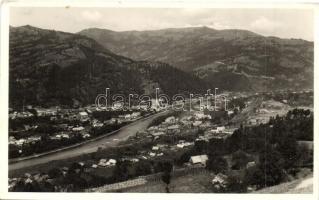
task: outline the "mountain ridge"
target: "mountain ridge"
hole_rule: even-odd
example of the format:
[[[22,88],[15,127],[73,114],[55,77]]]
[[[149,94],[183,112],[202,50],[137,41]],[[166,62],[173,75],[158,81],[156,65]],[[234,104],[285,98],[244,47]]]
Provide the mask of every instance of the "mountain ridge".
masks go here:
[[[246,30],[230,29],[221,30],[211,29],[207,27],[192,27],[190,28],[179,28],[144,31],[129,31],[119,32],[95,28],[82,30],[79,34],[88,36],[117,54],[122,55],[137,60],[159,61],[167,63],[179,69],[198,76],[197,72],[205,66],[214,65],[218,62],[224,63],[229,69],[226,74],[225,69],[214,68],[213,72],[203,70],[199,73],[206,75],[202,79],[210,84],[216,84],[223,87],[223,81],[230,82],[234,76],[238,77],[242,88],[251,85],[253,89],[258,91],[278,89],[296,88],[300,89],[305,88],[313,88],[313,42],[300,39],[283,39],[271,36],[266,37]],[[223,88],[230,90],[235,89],[229,83],[228,86]],[[268,81],[263,77],[271,77],[275,81]]]
[[[201,80],[193,76],[174,68],[167,64],[158,62],[136,61],[113,53],[99,44],[94,40],[85,36],[57,31],[37,28],[30,26],[25,26],[21,27],[10,27],[9,60],[9,103],[11,107],[21,107],[29,104],[34,105],[47,106],[62,105],[75,106],[93,104],[96,96],[101,93],[105,93],[105,88],[109,88],[115,93],[128,94],[132,93],[143,94],[153,94],[156,87],[160,88],[160,91],[171,95],[180,91],[186,92],[189,90],[195,92],[205,87]]]

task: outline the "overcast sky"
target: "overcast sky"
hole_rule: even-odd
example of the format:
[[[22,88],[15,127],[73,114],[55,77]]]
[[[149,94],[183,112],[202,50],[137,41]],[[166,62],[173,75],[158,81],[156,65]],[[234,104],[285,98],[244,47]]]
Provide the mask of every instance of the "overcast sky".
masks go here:
[[[118,31],[135,30],[150,30],[168,28],[173,28],[197,26],[206,26],[217,29],[245,29],[267,36],[275,36],[283,38],[300,38],[313,41],[313,10],[297,9],[208,9],[172,8],[168,9],[160,8],[88,8],[41,8],[37,7],[31,8],[18,8],[11,7],[10,12],[10,24],[13,26],[30,25],[42,28],[52,29],[70,32],[77,32],[84,29],[93,27],[102,28]]]

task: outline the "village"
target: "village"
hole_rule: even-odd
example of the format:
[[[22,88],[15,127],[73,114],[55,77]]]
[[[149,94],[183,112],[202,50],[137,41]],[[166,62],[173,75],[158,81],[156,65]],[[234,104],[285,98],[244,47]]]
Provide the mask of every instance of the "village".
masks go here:
[[[115,107],[112,111],[107,111],[111,114],[103,115],[106,111],[101,110],[94,105],[93,105],[77,109],[62,109],[58,107],[50,108],[46,108],[27,106],[24,111],[14,111],[13,109],[9,109],[9,140],[10,158],[25,156],[29,156],[35,153],[40,153],[57,148],[85,141],[100,135],[116,130],[122,126],[147,116],[151,115],[154,111],[148,111],[142,108],[134,108],[134,110],[123,112],[117,111]],[[56,145],[50,149],[45,149],[41,152],[32,152],[32,146],[36,146],[40,142],[48,144],[55,143]],[[31,149],[29,153],[24,151],[27,149]]]
[[[27,173],[19,178],[13,176],[9,180],[9,190],[15,191],[18,184],[46,183],[50,183],[55,191],[73,191],[73,188],[59,186],[55,177],[68,177],[73,174],[84,175],[91,177],[103,177],[101,185],[92,183],[84,189],[92,191],[125,191],[142,183],[146,185],[150,176],[152,181],[158,172],[157,167],[161,161],[173,160],[173,171],[182,171],[197,170],[206,172],[207,167],[212,169],[210,157],[203,148],[213,141],[224,141],[232,135],[236,129],[240,128],[240,124],[250,127],[268,123],[270,117],[286,114],[288,110],[293,108],[283,96],[280,100],[274,101],[274,94],[257,94],[237,96],[233,94],[229,94],[231,108],[226,111],[219,107],[220,112],[204,109],[188,112],[182,112],[170,111],[165,115],[155,120],[144,130],[137,131],[126,140],[120,141],[118,147],[111,149],[104,149],[103,144],[98,151],[92,154],[89,159],[79,160],[68,166],[60,166],[54,169],[58,175],[47,172],[35,173]],[[50,141],[70,139],[75,134],[81,135],[83,139],[91,138],[90,127],[99,128],[106,125],[123,124],[137,120],[146,115],[144,110],[136,110],[128,114],[121,114],[104,121],[92,117],[94,112],[89,107],[75,112],[53,111],[49,109],[41,112],[52,120],[59,120],[62,114],[64,119],[68,116],[81,122],[75,125],[64,123],[58,125],[64,130],[49,136]],[[229,177],[237,173],[239,177],[243,178],[243,174],[248,170],[255,167],[259,161],[257,156],[239,151],[231,155],[224,156],[229,170],[222,170],[222,172],[208,174],[211,186],[211,192],[223,191],[228,187]],[[35,143],[43,138],[33,135],[29,137],[17,140],[11,136],[10,144],[21,147],[27,143]],[[236,162],[236,156],[244,157],[246,161],[238,169]],[[123,170],[130,175],[124,179],[112,177],[123,173],[117,170]],[[38,128],[34,125],[27,127],[29,131]],[[120,180],[124,181],[122,186],[114,185]],[[249,187],[244,190],[255,191],[257,188]],[[258,99],[262,97],[266,99],[260,103]],[[128,177],[130,182],[125,184]],[[124,162],[127,166],[122,168]],[[86,177],[90,183],[91,178]],[[301,96],[306,93],[300,92]],[[146,176],[145,181],[142,176]],[[131,181],[137,179],[138,181]]]

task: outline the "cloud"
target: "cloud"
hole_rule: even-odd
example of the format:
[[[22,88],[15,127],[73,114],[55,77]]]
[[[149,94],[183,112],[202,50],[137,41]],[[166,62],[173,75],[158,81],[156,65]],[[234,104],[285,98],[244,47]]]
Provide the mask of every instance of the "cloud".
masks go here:
[[[96,11],[90,11],[86,10],[81,13],[82,17],[86,20],[95,22],[99,21],[102,17],[102,14],[100,12]]]
[[[273,32],[273,31],[281,26],[279,22],[272,21],[267,18],[263,16],[258,18],[250,24],[251,31],[252,30],[259,32],[268,33],[266,34]]]

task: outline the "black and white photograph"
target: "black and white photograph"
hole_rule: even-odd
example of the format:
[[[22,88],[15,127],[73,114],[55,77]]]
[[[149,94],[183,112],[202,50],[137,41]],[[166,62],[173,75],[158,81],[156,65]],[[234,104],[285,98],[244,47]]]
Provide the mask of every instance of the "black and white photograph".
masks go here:
[[[4,145],[7,150],[1,154],[9,156],[2,161],[7,167],[4,187],[8,194],[57,193],[187,193],[222,194],[239,193],[259,195],[266,194],[313,194],[317,192],[314,163],[314,135],[315,25],[315,6],[285,7],[190,7],[180,7],[124,6],[105,7],[73,6],[9,6],[6,30],[8,37],[6,54],[8,58],[6,72],[7,100],[5,111],[1,119],[7,126],[1,126],[2,135],[7,139]]]

